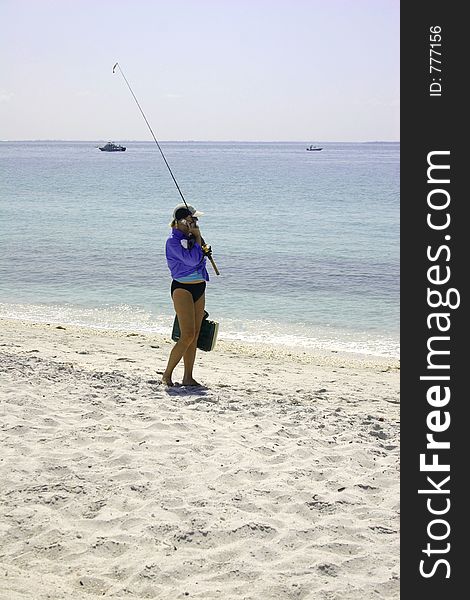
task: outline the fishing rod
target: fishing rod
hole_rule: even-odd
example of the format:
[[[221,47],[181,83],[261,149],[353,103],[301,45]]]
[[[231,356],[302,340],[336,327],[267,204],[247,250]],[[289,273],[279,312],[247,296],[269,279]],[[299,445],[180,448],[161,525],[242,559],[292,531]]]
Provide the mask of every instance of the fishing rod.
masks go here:
[[[118,62],[117,61],[113,67],[113,74],[115,73],[116,67],[118,68],[138,107],[145,121],[158,148],[165,163],[182,200],[187,209],[190,210],[176,179],[167,160],[157,139],[133,91]],[[216,274],[219,275],[220,273],[214,260],[212,257],[212,248],[206,243],[201,236],[202,248],[203,252],[209,259]]]

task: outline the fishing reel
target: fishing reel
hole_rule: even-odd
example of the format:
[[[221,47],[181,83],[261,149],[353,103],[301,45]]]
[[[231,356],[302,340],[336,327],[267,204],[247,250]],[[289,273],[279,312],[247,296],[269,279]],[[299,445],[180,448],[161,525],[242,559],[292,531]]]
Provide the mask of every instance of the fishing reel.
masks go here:
[[[207,244],[204,240],[202,240],[202,244],[201,246],[204,256],[206,256],[209,260],[216,274],[216,275],[220,275],[220,273],[214,260],[212,257],[212,251],[211,246]]]
[[[205,243],[201,246],[203,252],[205,256],[210,257],[212,253],[212,251],[211,246]]]

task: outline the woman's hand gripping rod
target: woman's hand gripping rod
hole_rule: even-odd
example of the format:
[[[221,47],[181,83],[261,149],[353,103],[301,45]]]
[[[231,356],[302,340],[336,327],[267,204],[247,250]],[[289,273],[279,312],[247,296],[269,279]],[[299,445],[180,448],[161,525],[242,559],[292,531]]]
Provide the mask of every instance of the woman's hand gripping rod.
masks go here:
[[[113,73],[115,73],[116,68],[118,68],[137,105],[152,136],[159,150],[173,180],[181,198],[188,209],[188,205],[175,178],[171,169],[151,127],[137,99],[118,62],[117,61],[113,67]],[[212,251],[210,246],[201,238],[202,243],[201,246],[205,255],[210,261],[216,275],[221,275],[212,257]]]
[[[211,246],[205,243],[204,239],[202,238],[201,237],[202,244],[201,249],[202,247],[203,252],[207,257],[211,263],[212,266],[216,275],[220,275],[220,273],[214,260],[212,257],[212,253]]]

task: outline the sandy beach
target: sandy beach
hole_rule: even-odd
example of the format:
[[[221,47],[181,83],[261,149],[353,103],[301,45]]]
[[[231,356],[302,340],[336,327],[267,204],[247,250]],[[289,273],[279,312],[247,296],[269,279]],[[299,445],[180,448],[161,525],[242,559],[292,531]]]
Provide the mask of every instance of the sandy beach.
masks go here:
[[[158,382],[172,344],[169,337],[83,329],[55,323],[47,325],[0,320],[1,463],[0,551],[2,600],[126,598],[257,600],[352,600],[399,598],[399,363],[394,360],[334,353],[320,355],[299,350],[219,341],[214,352],[197,354],[195,376],[206,388],[164,387]],[[182,366],[174,374],[181,382]]]

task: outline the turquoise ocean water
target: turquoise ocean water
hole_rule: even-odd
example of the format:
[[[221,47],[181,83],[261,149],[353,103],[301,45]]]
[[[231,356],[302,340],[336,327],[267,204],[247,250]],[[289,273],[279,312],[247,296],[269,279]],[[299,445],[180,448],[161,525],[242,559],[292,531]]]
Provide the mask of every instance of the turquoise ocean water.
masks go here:
[[[221,274],[218,278],[210,268],[206,307],[212,318],[220,322],[219,338],[280,343],[299,347],[363,352],[378,355],[399,357],[399,143],[325,143],[321,152],[306,152],[307,143],[161,142],[161,146],[188,203],[205,212],[200,221],[202,234],[210,245]],[[154,142],[122,142],[128,147],[125,153],[104,153],[96,147],[103,142],[0,142],[0,316],[42,322],[58,322],[114,329],[170,334],[173,315],[169,289],[171,281],[163,253],[172,209],[181,200]]]

